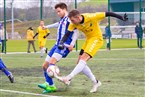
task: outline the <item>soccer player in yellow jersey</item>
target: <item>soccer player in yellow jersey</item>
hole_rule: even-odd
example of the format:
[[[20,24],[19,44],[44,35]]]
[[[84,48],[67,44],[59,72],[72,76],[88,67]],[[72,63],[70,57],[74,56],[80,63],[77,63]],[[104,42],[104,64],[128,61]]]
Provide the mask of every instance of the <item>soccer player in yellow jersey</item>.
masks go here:
[[[47,48],[45,48],[46,42],[46,38],[50,33],[49,29],[44,28],[44,22],[42,19],[40,22],[40,26],[38,27],[37,32],[34,36],[33,38],[35,38],[38,34],[38,43],[40,50],[40,57],[43,57],[45,51],[47,54]]]
[[[97,89],[101,84],[101,82],[95,78],[95,77],[91,71],[87,64],[88,59],[89,60],[98,52],[99,48],[101,48],[103,44],[103,39],[100,27],[99,26],[99,22],[105,18],[106,17],[110,16],[118,18],[124,21],[126,21],[128,19],[126,14],[123,16],[121,16],[117,14],[110,12],[91,13],[79,14],[81,13],[77,10],[72,10],[68,15],[72,23],[71,22],[68,28],[68,31],[64,36],[61,41],[59,46],[57,46],[61,49],[65,48],[64,47],[63,45],[64,41],[66,41],[67,38],[74,29],[77,29],[81,31],[85,34],[86,38],[85,42],[84,43],[80,52],[79,58],[78,59],[78,63],[74,69],[68,76],[64,77],[59,77],[58,79],[65,83],[65,84],[69,84],[71,79],[76,75],[81,72],[82,72],[90,78],[93,83],[93,86],[91,90],[89,91],[92,93],[97,91]]]

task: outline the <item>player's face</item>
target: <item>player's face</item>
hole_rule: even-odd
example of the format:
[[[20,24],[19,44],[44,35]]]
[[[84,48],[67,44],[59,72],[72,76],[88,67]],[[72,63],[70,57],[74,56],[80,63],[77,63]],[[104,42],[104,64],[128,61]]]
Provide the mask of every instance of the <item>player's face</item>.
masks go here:
[[[44,26],[44,21],[40,21],[40,26]]]
[[[71,22],[74,24],[79,24],[80,22],[80,21],[79,17],[70,17]]]
[[[58,7],[59,8],[55,9],[57,14],[60,18],[63,18],[65,15],[66,9],[62,9]]]

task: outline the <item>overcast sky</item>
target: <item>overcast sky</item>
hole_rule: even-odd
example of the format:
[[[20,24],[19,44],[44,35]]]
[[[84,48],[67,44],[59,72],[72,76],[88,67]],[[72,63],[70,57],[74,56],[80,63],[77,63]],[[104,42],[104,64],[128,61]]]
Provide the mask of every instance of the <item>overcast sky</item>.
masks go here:
[[[39,0],[14,0],[14,7],[19,8],[29,8],[35,6],[40,6],[39,2],[41,1]],[[44,0],[45,4],[44,2],[44,6],[54,6],[56,3],[61,2],[67,2],[71,3],[75,1],[76,0]],[[8,7],[12,6],[11,5],[12,0],[6,0],[6,6]],[[0,0],[0,7],[3,7],[4,3],[4,0]],[[83,0],[77,0],[77,2],[81,2]]]

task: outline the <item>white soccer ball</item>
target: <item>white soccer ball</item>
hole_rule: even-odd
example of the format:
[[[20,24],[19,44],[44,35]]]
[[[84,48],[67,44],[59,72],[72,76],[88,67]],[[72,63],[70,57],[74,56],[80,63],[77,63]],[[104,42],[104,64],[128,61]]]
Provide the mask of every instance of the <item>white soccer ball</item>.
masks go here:
[[[49,66],[47,69],[47,73],[51,78],[55,78],[53,77],[58,76],[60,71],[58,67],[56,66]]]

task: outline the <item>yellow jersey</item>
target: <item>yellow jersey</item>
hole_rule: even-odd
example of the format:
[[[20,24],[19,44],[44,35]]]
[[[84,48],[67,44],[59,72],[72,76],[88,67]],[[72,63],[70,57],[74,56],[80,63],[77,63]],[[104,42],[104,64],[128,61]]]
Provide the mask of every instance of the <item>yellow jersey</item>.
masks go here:
[[[50,33],[49,29],[42,29],[42,27],[40,25],[37,30],[38,34],[38,40],[41,39],[45,39],[43,37],[47,35],[47,33]]]
[[[99,26],[99,22],[105,18],[105,12],[102,12],[98,13],[86,13],[81,15],[84,17],[84,23],[80,24],[82,23],[78,24],[72,24],[71,22],[68,28],[69,31],[72,31],[76,28],[81,31],[85,34],[86,38],[95,37],[97,37],[99,39],[103,39],[100,27]]]
[[[33,38],[34,34],[33,30],[27,30],[27,40],[35,40]]]

